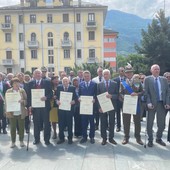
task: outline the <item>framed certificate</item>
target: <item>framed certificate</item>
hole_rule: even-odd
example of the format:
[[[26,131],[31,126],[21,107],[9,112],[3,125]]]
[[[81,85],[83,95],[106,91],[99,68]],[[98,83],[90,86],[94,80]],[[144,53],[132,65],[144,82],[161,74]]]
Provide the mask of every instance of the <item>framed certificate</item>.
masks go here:
[[[81,99],[80,106],[80,114],[85,115],[92,115],[93,113],[93,101],[92,103],[93,99],[93,96],[81,96],[80,99]]]
[[[41,108],[45,107],[45,101],[42,101],[41,98],[45,96],[45,90],[43,89],[31,89],[32,103],[32,107],[35,108]]]

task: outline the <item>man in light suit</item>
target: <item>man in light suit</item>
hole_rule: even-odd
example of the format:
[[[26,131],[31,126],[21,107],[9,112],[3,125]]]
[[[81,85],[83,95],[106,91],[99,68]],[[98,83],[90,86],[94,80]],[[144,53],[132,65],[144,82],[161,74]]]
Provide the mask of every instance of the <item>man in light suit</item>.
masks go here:
[[[157,120],[157,124],[158,128],[156,136],[156,142],[161,145],[163,146],[167,146],[166,145],[162,140],[162,134],[165,128],[166,109],[170,108],[169,107],[169,98],[168,83],[166,78],[161,76],[159,76],[160,72],[160,68],[159,65],[155,64],[151,66],[151,71],[152,75],[145,78],[145,93],[147,98],[148,116],[147,121],[147,125],[148,141],[148,146],[151,147],[153,146],[153,131],[152,131],[155,114],[156,112]]]
[[[114,136],[115,118],[115,110],[117,106],[118,91],[118,87],[116,82],[110,80],[110,70],[106,69],[104,70],[103,71],[104,81],[98,84],[97,89],[97,94],[99,95],[103,93],[107,92],[106,97],[110,99],[111,99],[112,103],[114,107],[114,110],[109,111],[104,113],[103,112],[100,106],[99,107],[100,116],[101,124],[101,137],[103,138],[102,145],[105,145],[107,141],[107,125],[109,125],[109,142],[116,145],[117,144],[115,140],[114,141]],[[107,119],[109,116],[109,122]]]

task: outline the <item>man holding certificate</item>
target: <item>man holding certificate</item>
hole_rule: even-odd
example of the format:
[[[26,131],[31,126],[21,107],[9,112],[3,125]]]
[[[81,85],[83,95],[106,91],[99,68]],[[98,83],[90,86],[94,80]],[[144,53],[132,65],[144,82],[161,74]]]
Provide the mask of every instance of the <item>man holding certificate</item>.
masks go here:
[[[73,133],[72,129],[73,125],[73,121],[74,105],[77,98],[76,94],[75,87],[69,84],[69,79],[66,77],[65,76],[62,80],[62,84],[57,87],[56,95],[57,97],[57,103],[59,107],[58,113],[59,123],[59,140],[57,143],[57,144],[61,144],[65,142],[64,130],[66,126],[67,128],[68,126],[68,144],[72,144],[73,143],[72,139],[73,137]]]
[[[79,88],[79,93],[80,99],[79,97],[80,105],[80,112],[82,120],[82,134],[83,138],[81,139],[80,143],[85,143],[87,140],[87,129],[89,122],[90,124],[90,131],[89,135],[90,139],[90,143],[93,144],[95,143],[94,137],[95,135],[95,128],[94,119],[93,108],[93,104],[95,103],[97,91],[97,84],[92,81],[91,80],[91,73],[88,71],[84,71],[83,73],[84,81],[80,83]]]
[[[114,141],[114,136],[115,118],[115,110],[117,105],[118,91],[118,86],[116,82],[110,80],[111,75],[110,74],[110,70],[106,69],[102,71],[104,72],[103,73],[104,81],[98,84],[97,91],[99,104],[99,108],[101,124],[101,137],[103,138],[102,145],[106,145],[107,141],[107,128],[109,125],[109,142],[116,145],[117,144],[115,140]],[[99,95],[102,95],[100,94],[104,94],[104,97],[103,95],[100,101]],[[104,104],[103,105],[101,104],[104,100]],[[109,121],[107,120],[109,117]]]
[[[50,141],[50,135],[51,131],[49,119],[49,113],[51,108],[50,103],[50,101],[53,95],[52,89],[50,81],[46,79],[42,79],[42,74],[41,70],[37,69],[33,71],[33,74],[34,80],[30,81],[28,85],[28,103],[29,111],[33,113],[34,131],[34,141],[33,143],[34,145],[39,144],[40,140],[40,132],[42,129],[42,123],[43,121],[44,135],[44,140],[46,145],[48,145],[50,144],[49,139]]]
[[[140,132],[141,130],[141,126],[140,119],[141,117],[140,112],[140,108],[138,98],[138,96],[142,95],[143,91],[142,85],[140,81],[141,80],[137,80],[133,79],[133,71],[134,71],[131,65],[129,63],[125,68],[125,77],[126,77],[125,81],[122,81],[120,87],[120,97],[122,98],[123,104],[123,116],[124,134],[124,139],[122,142],[122,144],[126,145],[129,141],[130,135],[129,137],[130,128],[131,114],[133,114],[133,118],[135,126],[135,133],[134,135],[138,144],[143,145],[143,143],[141,140]],[[130,114],[129,110],[133,110],[132,111]],[[125,96],[127,100],[125,101]],[[132,104],[133,102],[133,106]],[[125,105],[126,103],[126,107]],[[130,108],[129,106],[130,104]],[[135,101],[137,102],[134,102]]]

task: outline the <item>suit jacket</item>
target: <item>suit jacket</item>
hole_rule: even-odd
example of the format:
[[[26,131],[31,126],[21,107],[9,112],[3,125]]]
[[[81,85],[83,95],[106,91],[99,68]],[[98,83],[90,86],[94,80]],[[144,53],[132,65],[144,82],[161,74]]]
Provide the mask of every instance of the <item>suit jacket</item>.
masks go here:
[[[118,92],[118,86],[116,82],[111,80],[110,81],[108,89],[108,93],[112,95],[112,96],[111,100],[115,110],[116,110],[117,106]],[[97,89],[97,93],[98,95],[106,92],[107,90],[106,89],[105,82],[102,82],[98,84]]]
[[[3,89],[2,94],[4,98],[6,92],[10,87],[6,82],[2,81]],[[0,103],[5,103],[1,101]]]
[[[47,98],[47,100],[45,102],[45,106],[49,111],[51,108],[50,101],[53,95],[52,89],[50,81],[45,79],[41,79],[41,89],[45,89],[45,95]],[[29,82],[28,85],[28,107],[32,106],[31,105],[32,98],[31,95],[31,89],[36,89],[36,80],[33,80]]]
[[[98,84],[99,82],[100,84],[99,76],[95,77],[91,80],[94,82]],[[101,83],[104,79],[102,75],[101,81]]]
[[[153,76],[150,76],[146,77],[144,86],[145,88],[145,94],[147,98],[147,104],[151,103],[152,104],[155,106],[157,105],[156,88],[155,90],[154,79],[154,77]],[[159,76],[161,86],[162,96],[162,100],[164,105],[169,104],[170,104],[169,97],[168,83],[166,78],[161,76]]]
[[[72,100],[74,100],[76,103],[77,98],[76,91],[75,92],[76,88],[74,86],[70,85],[69,84],[67,92],[69,92],[73,93]],[[56,93],[57,99],[60,100],[60,92],[64,91],[64,89],[63,85],[58,85]],[[74,105],[71,106],[71,111],[75,110],[74,109]]]

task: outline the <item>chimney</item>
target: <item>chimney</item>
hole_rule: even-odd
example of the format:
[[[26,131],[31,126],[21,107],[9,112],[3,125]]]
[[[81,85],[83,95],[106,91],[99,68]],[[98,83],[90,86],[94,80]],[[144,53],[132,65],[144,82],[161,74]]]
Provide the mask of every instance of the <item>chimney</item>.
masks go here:
[[[78,6],[81,6],[81,0],[78,0]]]
[[[24,0],[20,0],[20,6],[23,7],[24,5]]]

